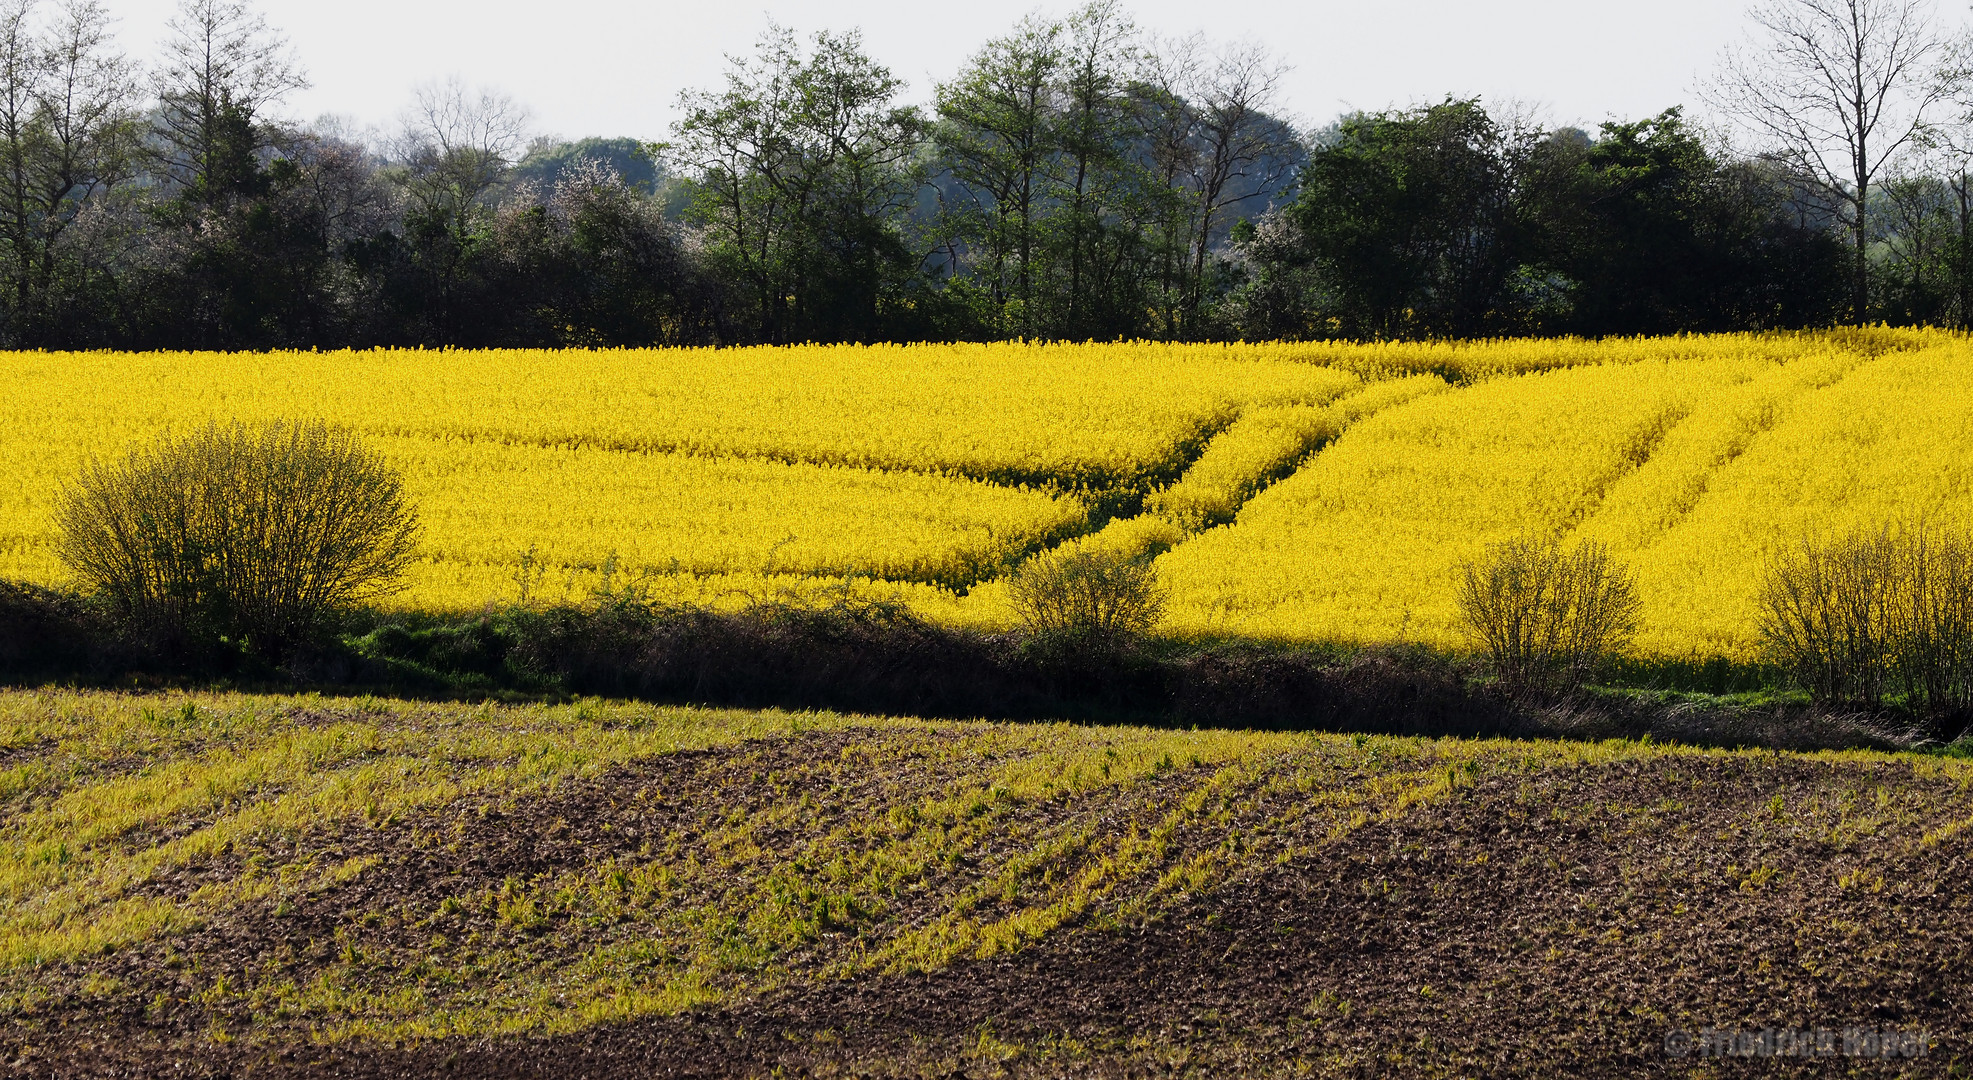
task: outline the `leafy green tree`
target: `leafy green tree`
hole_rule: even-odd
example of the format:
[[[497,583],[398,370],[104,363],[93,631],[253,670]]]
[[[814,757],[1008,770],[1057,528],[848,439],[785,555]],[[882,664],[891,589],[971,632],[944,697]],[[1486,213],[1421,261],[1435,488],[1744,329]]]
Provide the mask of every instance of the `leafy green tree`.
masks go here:
[[[1596,334],[1748,329],[1826,317],[1835,250],[1821,222],[1800,223],[1788,187],[1760,169],[1716,158],[1675,107],[1647,121],[1604,123],[1597,140],[1548,138],[1536,146],[1523,168],[1518,193],[1524,259],[1564,284],[1567,303],[1539,327],[1544,330]]]
[[[1474,100],[1448,100],[1432,107],[1345,117],[1326,141],[1314,150],[1301,178],[1302,192],[1288,212],[1331,290],[1332,315],[1344,335],[1365,337],[1474,336],[1501,331],[1511,275],[1517,265],[1512,181],[1521,146]]]
[[[894,103],[904,83],[863,53],[860,34],[816,34],[807,50],[788,30],[776,26],[762,38],[756,58],[734,62],[722,92],[689,92],[681,97],[685,113],[666,152],[696,186],[695,216],[708,232],[708,260],[749,295],[751,313],[748,336],[761,341],[871,340],[882,336],[887,304],[918,270],[919,260],[906,245],[900,220],[922,182],[914,157],[924,124],[915,108]]]
[[[936,140],[940,169],[956,179],[965,212],[954,216],[963,242],[962,271],[993,299],[1004,334],[1068,338],[1136,336],[1148,331],[1158,269],[1182,276],[1182,261],[1172,254],[1191,231],[1182,211],[1186,198],[1172,183],[1183,162],[1161,152],[1167,124],[1178,123],[1189,134],[1191,119],[1175,88],[1156,82],[1162,69],[1143,47],[1143,39],[1113,0],[1093,0],[1059,22],[1029,18],[974,57],[956,80],[939,86]]]
[[[1287,211],[1237,233],[1239,265],[1247,279],[1230,307],[1247,334],[1260,336],[1459,337],[1504,333],[1648,333],[1816,325],[1832,318],[1842,258],[1828,217],[1774,166],[1716,157],[1675,108],[1646,121],[1604,124],[1597,139],[1569,128],[1545,132],[1497,124],[1475,101],[1449,101],[1429,108],[1347,117],[1319,142],[1301,176],[1302,193]]]
[[[960,215],[959,227],[978,248],[972,275],[983,279],[1005,334],[1030,337],[1037,332],[1034,271],[1038,244],[1038,223],[1044,209],[1049,184],[1047,172],[1056,151],[1052,96],[1065,60],[1061,25],[1029,16],[1008,35],[989,42],[951,82],[938,85],[935,92],[937,123],[933,130],[941,165],[962,184],[970,203]]]
[[[1549,139],[1540,144],[1530,168],[1523,213],[1542,250],[1532,256],[1568,278],[1572,325],[1595,332],[1645,333],[1688,324],[1713,303],[1712,289],[1718,286],[1707,201],[1720,169],[1676,108],[1647,121],[1603,124],[1600,138]]]
[[[1872,290],[1879,318],[1906,324],[1947,325],[1954,321],[1954,262],[1959,236],[1956,201],[1949,182],[1936,176],[1897,176],[1879,185],[1880,204],[1871,215],[1880,234],[1873,260],[1876,282]]]
[[[1929,130],[1897,175],[1878,186],[1879,197],[1873,211],[1873,264],[1877,317],[1888,321],[1973,326],[1973,105],[1955,100],[1959,115]]]
[[[99,204],[136,175],[140,133],[131,64],[108,46],[108,15],[95,0],[72,0],[57,10],[52,26],[38,27],[33,22],[34,0],[9,0],[0,6],[0,234],[9,338],[20,345],[62,343],[64,317],[73,313],[63,294],[79,291],[86,269],[70,238],[71,229],[86,209]]]
[[[1154,193],[1147,230],[1154,278],[1146,284],[1154,311],[1152,333],[1169,341],[1185,336],[1194,291],[1190,287],[1187,245],[1193,233],[1192,205],[1184,190],[1186,177],[1198,162],[1199,150],[1196,137],[1199,116],[1190,99],[1205,60],[1203,35],[1157,41],[1144,50],[1135,87],[1140,120],[1143,167],[1151,179],[1148,191]]]
[[[1079,338],[1129,332],[1133,327],[1117,326],[1116,295],[1133,293],[1135,282],[1129,280],[1137,247],[1132,226],[1141,171],[1133,153],[1140,125],[1131,79],[1137,54],[1135,28],[1115,0],[1093,0],[1067,19],[1060,81],[1050,184],[1055,205],[1049,221],[1059,286],[1050,292],[1054,310],[1048,322],[1052,336]],[[1134,323],[1136,314],[1126,300],[1124,320]]]

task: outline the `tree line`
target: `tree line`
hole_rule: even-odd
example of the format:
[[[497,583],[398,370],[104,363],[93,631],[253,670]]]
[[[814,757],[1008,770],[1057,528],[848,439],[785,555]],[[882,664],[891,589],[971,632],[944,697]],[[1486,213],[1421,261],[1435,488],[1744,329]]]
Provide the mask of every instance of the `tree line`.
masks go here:
[[[243,0],[182,0],[158,63],[142,69],[114,47],[100,0],[0,0],[0,345],[33,348],[273,348],[393,345],[522,347],[1001,339],[1352,339],[1716,331],[1871,321],[1964,325],[1973,319],[1973,194],[1951,110],[1963,87],[1961,50],[1926,19],[1879,17],[1921,11],[1921,0],[1772,0],[1755,24],[1796,50],[1733,56],[1710,94],[1756,132],[1757,151],[1739,152],[1676,109],[1583,132],[1468,98],[1345,116],[1313,130],[1291,124],[1279,94],[1286,63],[1261,47],[1146,35],[1115,0],[1091,0],[1062,19],[1029,16],[978,50],[919,106],[853,32],[800,36],[776,26],[712,88],[687,92],[668,140],[530,141],[525,111],[505,96],[446,81],[420,88],[398,131],[381,138],[284,119],[279,104],[307,82],[287,46]],[[1834,57],[1858,73],[1849,84],[1816,85]]]

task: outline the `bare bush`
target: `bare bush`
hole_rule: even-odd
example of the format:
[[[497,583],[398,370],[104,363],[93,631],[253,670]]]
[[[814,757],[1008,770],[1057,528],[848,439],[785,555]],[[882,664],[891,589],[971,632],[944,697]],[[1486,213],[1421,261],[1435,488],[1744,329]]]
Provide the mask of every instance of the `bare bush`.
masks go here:
[[[1909,703],[1940,713],[1965,713],[1973,708],[1973,538],[1962,532],[1925,527],[1908,530],[1899,549],[1903,583],[1893,610],[1894,674]]]
[[[255,426],[213,424],[187,437],[137,450],[118,462],[92,464],[63,495],[58,510],[61,556],[83,585],[106,595],[133,625],[168,640],[220,640],[268,656],[316,637],[337,610],[389,590],[411,558],[417,522],[395,469],[349,434],[318,423],[273,422]]]
[[[1628,644],[1634,635],[1639,604],[1633,576],[1611,559],[1602,544],[1584,543],[1566,552],[1558,541],[1522,537],[1491,546],[1483,557],[1464,566],[1459,595],[1461,619],[1489,660],[1502,685],[1513,692],[1576,687],[1589,678],[1603,659]]]
[[[1890,673],[1892,651],[1889,639],[1899,570],[1889,532],[1854,534],[1828,543],[1805,537],[1768,562],[1763,580],[1761,632],[1769,657],[1819,701],[1880,704]]]
[[[1073,639],[1093,643],[1119,643],[1154,630],[1163,613],[1164,594],[1149,558],[1116,552],[1077,548],[1030,559],[1011,577],[1011,604],[1027,631],[1036,638],[1055,640]]]
[[[1888,694],[1899,694],[1912,709],[1942,713],[1963,711],[1973,704],[1973,539],[1960,532],[1920,524],[1848,534],[1828,541],[1807,535],[1780,551],[1766,566],[1761,597],[1763,642],[1770,658],[1819,701],[1879,708]]]

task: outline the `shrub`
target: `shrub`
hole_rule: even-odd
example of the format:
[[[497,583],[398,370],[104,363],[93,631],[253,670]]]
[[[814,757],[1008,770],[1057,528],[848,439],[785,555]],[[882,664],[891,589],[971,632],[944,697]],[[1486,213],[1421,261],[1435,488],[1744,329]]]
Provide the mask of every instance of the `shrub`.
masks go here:
[[[1029,559],[1010,579],[1010,603],[1029,634],[1038,639],[1081,642],[1092,645],[1118,644],[1150,632],[1162,617],[1164,594],[1149,558],[1115,551],[1079,547]]]
[[[1920,526],[1907,531],[1899,547],[1902,583],[1893,610],[1894,674],[1909,703],[1937,713],[1964,714],[1973,708],[1973,538],[1962,532]]]
[[[1961,712],[1973,704],[1973,542],[1965,534],[1923,524],[1848,534],[1828,541],[1807,535],[1768,560],[1761,595],[1763,642],[1769,657],[1820,702],[1879,707],[1888,693],[1901,693],[1909,707],[1940,713]]]
[[[0,580],[0,675],[27,673],[75,673],[124,659],[111,627],[106,626],[99,610],[80,597],[27,584]]]
[[[1900,570],[1893,537],[1887,531],[1874,534],[1852,534],[1830,542],[1805,537],[1767,562],[1761,594],[1761,636],[1769,657],[1819,701],[1879,705],[1890,675],[1892,615]]]
[[[1459,595],[1461,619],[1487,657],[1501,684],[1512,692],[1576,687],[1592,675],[1598,663],[1629,643],[1635,632],[1639,605],[1634,578],[1597,543],[1584,543],[1566,552],[1558,541],[1520,538],[1491,546],[1482,558],[1464,565]]]
[[[319,636],[338,610],[389,590],[411,557],[417,524],[396,471],[351,435],[319,423],[272,422],[259,425],[211,425],[189,436],[137,450],[118,462],[93,464],[63,493],[58,508],[59,554],[82,584],[107,596],[132,624],[165,640],[202,644],[222,639],[251,652],[270,656]]]

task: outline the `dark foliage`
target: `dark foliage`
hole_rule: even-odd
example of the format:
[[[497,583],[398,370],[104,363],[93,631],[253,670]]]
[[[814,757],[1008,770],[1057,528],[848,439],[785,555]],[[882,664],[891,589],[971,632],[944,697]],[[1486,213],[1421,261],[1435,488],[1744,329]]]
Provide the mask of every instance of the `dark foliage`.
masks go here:
[[[938,627],[892,605],[841,604],[812,608],[767,604],[729,615],[694,608],[658,609],[621,602],[595,610],[565,609],[513,615],[517,643],[509,662],[518,673],[577,692],[742,707],[830,708],[847,711],[963,718],[1115,717],[1155,710],[1161,699],[1155,664],[1107,652],[1091,660],[1035,656],[1019,638]]]
[[[1544,328],[1578,333],[1656,334],[1824,324],[1836,320],[1845,303],[1844,250],[1831,224],[1797,196],[1784,176],[1759,163],[1722,160],[1711,153],[1674,108],[1648,121],[1603,124],[1597,140],[1549,136],[1532,153],[1522,215],[1531,264],[1557,276],[1567,307],[1553,313]]]
[[[0,672],[13,677],[86,677],[141,664],[143,658],[121,636],[105,612],[70,594],[0,580]]]
[[[1206,725],[1221,717],[1233,717],[1242,725],[1268,729],[1345,731],[1414,735],[1476,735],[1517,733],[1530,728],[1528,717],[1503,701],[1475,691],[1458,665],[1431,653],[1410,650],[1366,651],[1339,657],[1250,646],[1227,646],[1199,651],[1171,662],[1167,678],[1173,714]]]
[[[1647,122],[1604,124],[1597,140],[1572,129],[1545,131],[1504,126],[1473,100],[1450,100],[1427,108],[1344,117],[1311,153],[1298,198],[1278,219],[1238,234],[1249,280],[1234,298],[1251,336],[1372,338],[1461,337],[1527,333],[1632,334],[1811,326],[1832,323],[1843,309],[1846,255],[1830,219],[1802,197],[1790,178],[1761,163],[1722,159],[1707,149],[1674,108]]]
[[[1405,113],[1346,117],[1330,143],[1316,150],[1304,172],[1301,197],[1290,212],[1328,289],[1330,311],[1343,335],[1353,337],[1446,336],[1469,337],[1498,331],[1516,262],[1512,166],[1519,154],[1507,133],[1474,101],[1463,101]]]
[[[1513,706],[1471,686],[1458,664],[1425,652],[1335,654],[1237,645],[1182,649],[1169,655],[1152,648],[1036,649],[1034,638],[940,627],[892,605],[855,603],[810,607],[765,604],[731,614],[618,601],[591,608],[520,610],[466,624],[412,630],[388,625],[353,643],[368,661],[437,681],[559,689],[563,692],[735,707],[819,708],[876,714],[1029,720],[1072,718],[1188,725],[1445,734],[1507,733],[1524,727],[1527,719]]]
[[[454,86],[420,96],[415,121],[382,147],[274,120],[273,105],[302,79],[245,6],[204,7],[238,66],[201,65],[199,40],[172,40],[161,100],[145,99],[91,6],[22,47],[73,56],[73,72],[0,64],[0,98],[40,103],[0,140],[0,346],[37,348],[584,347],[944,340],[1397,338],[1560,333],[1594,335],[1819,326],[1847,316],[1848,260],[1838,221],[1781,168],[1709,147],[1673,109],[1647,120],[1549,131],[1491,113],[1475,99],[1345,117],[1311,138],[1281,120],[1277,66],[1256,47],[1160,57],[1111,3],[1091,3],[1061,21],[1029,18],[934,86],[929,109],[901,103],[905,82],[866,53],[859,35],[768,33],[717,90],[691,93],[668,144],[599,138],[528,144],[518,104]],[[1964,324],[1973,293],[1973,204],[1963,177],[1911,177],[1881,187],[1873,235],[1874,319]],[[92,88],[86,102],[63,98],[61,78]]]
[[[953,719],[1039,720],[1441,736],[1652,737],[1709,745],[1798,749],[1905,746],[1939,730],[1898,709],[1845,713],[1785,702],[1713,703],[1653,690],[1505,694],[1468,661],[1413,647],[1341,649],[1146,640],[1079,650],[1017,633],[985,633],[929,623],[894,605],[859,603],[801,606],[771,603],[728,613],[611,597],[589,606],[505,610],[465,620],[359,615],[340,638],[271,662],[248,655],[187,655],[145,648],[102,609],[70,595],[0,583],[0,683],[31,684],[54,681],[108,685],[204,683],[445,697],[591,695],[718,707],[809,709]],[[1625,685],[1664,684],[1665,671],[1634,672]]]

